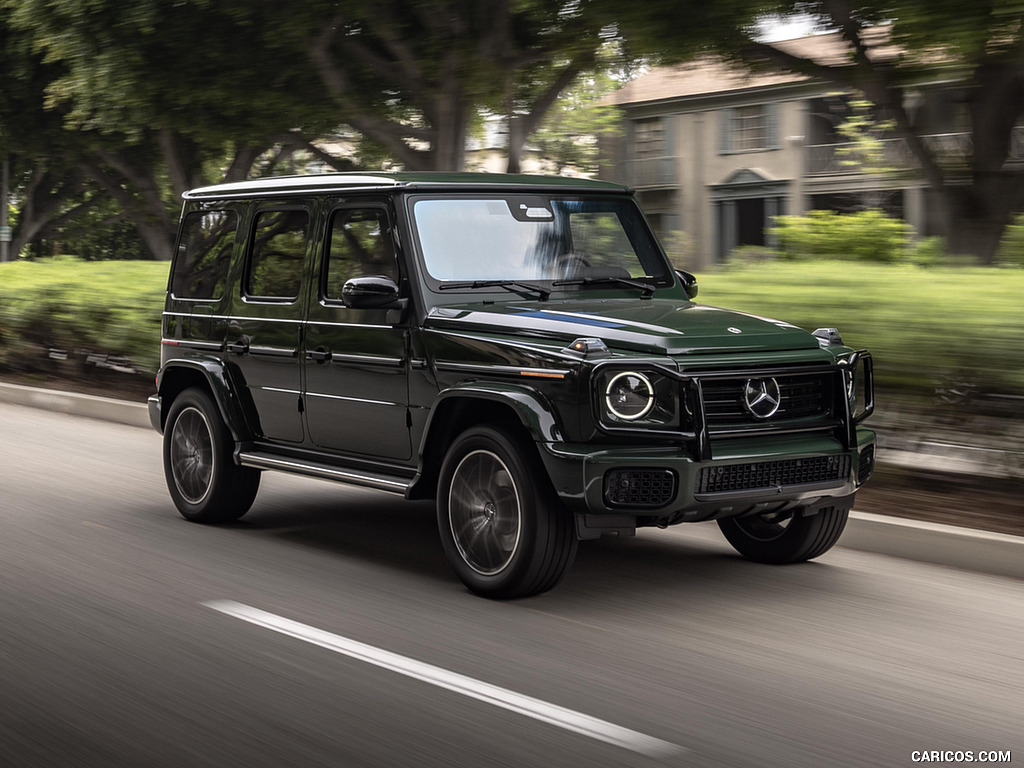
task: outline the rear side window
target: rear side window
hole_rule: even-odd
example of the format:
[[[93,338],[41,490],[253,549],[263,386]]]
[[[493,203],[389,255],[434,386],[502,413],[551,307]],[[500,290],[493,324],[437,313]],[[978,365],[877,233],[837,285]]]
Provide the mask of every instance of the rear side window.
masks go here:
[[[178,248],[172,273],[171,290],[175,298],[202,300],[216,300],[224,295],[232,251],[236,240],[237,216],[232,210],[188,213],[183,222]]]
[[[251,254],[245,282],[245,293],[251,297],[284,300],[295,300],[299,295],[306,250],[309,215],[306,210],[285,210],[281,211],[265,211],[258,214],[255,224]]]

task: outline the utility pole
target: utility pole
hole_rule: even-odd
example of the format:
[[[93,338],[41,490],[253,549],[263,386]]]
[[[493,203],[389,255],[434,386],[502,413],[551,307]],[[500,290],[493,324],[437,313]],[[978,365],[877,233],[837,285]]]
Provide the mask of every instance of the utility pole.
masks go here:
[[[10,256],[9,251],[11,238],[11,231],[8,220],[9,168],[9,161],[6,154],[0,164],[3,168],[0,172],[0,263],[7,262]]]

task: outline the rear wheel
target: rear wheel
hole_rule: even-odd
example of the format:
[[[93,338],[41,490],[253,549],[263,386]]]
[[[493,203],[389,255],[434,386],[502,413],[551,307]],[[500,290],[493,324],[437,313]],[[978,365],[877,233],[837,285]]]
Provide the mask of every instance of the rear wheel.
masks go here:
[[[532,446],[495,428],[477,427],[466,431],[455,440],[442,465],[437,501],[439,531],[447,558],[464,584],[475,593],[492,598],[515,598],[539,593],[554,587],[566,573],[574,558],[578,543],[572,517],[557,499]]]
[[[783,564],[805,561],[822,555],[838,541],[846,525],[849,507],[845,505],[841,507],[826,507],[809,516],[802,516],[793,512],[769,513],[744,517],[720,519],[717,523],[728,541],[741,555],[752,561],[774,564]]]
[[[181,514],[191,522],[216,523],[238,519],[248,511],[256,497],[260,480],[260,471],[236,465],[232,456],[234,441],[210,395],[199,388],[190,388],[181,393],[174,401],[169,412],[164,432],[163,453],[166,482],[173,501]]]

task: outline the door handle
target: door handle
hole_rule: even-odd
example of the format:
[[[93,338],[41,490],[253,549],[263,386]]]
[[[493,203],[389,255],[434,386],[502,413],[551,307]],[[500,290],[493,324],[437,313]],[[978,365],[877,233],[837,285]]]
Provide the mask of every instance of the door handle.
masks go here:
[[[230,342],[227,345],[228,351],[239,356],[245,355],[249,349],[249,345],[248,341],[244,339]]]
[[[325,363],[331,360],[332,354],[331,352],[323,347],[318,347],[317,349],[308,351],[306,353],[306,358],[312,360],[318,363]]]

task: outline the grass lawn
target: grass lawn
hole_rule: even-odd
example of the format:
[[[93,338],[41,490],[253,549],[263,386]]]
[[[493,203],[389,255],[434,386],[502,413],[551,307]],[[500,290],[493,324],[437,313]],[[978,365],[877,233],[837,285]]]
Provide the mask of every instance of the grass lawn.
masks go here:
[[[765,262],[699,273],[699,302],[737,309],[790,322],[805,328],[838,327],[848,345],[873,351],[879,385],[890,391],[929,397],[953,377],[971,381],[981,390],[1024,395],[1024,269],[924,268],[907,265],[876,265],[837,261],[831,262]],[[157,366],[160,317],[168,268],[167,263],[131,261],[87,262],[66,258],[0,265],[0,366],[25,352],[25,344],[81,348],[131,357],[139,366],[152,369]]]
[[[33,262],[13,262],[0,265],[0,365],[18,365],[18,357],[41,345],[127,356],[141,367],[153,370],[158,366],[161,315],[169,265],[165,262],[121,261],[85,262],[67,257]]]
[[[966,268],[922,268],[909,265],[877,265],[836,261],[828,262],[766,262],[701,273],[699,301],[775,318],[812,330],[818,327],[838,327],[847,345],[872,351],[880,386],[916,394],[930,393],[953,377],[972,381],[980,390],[1024,394],[1024,269]]]

